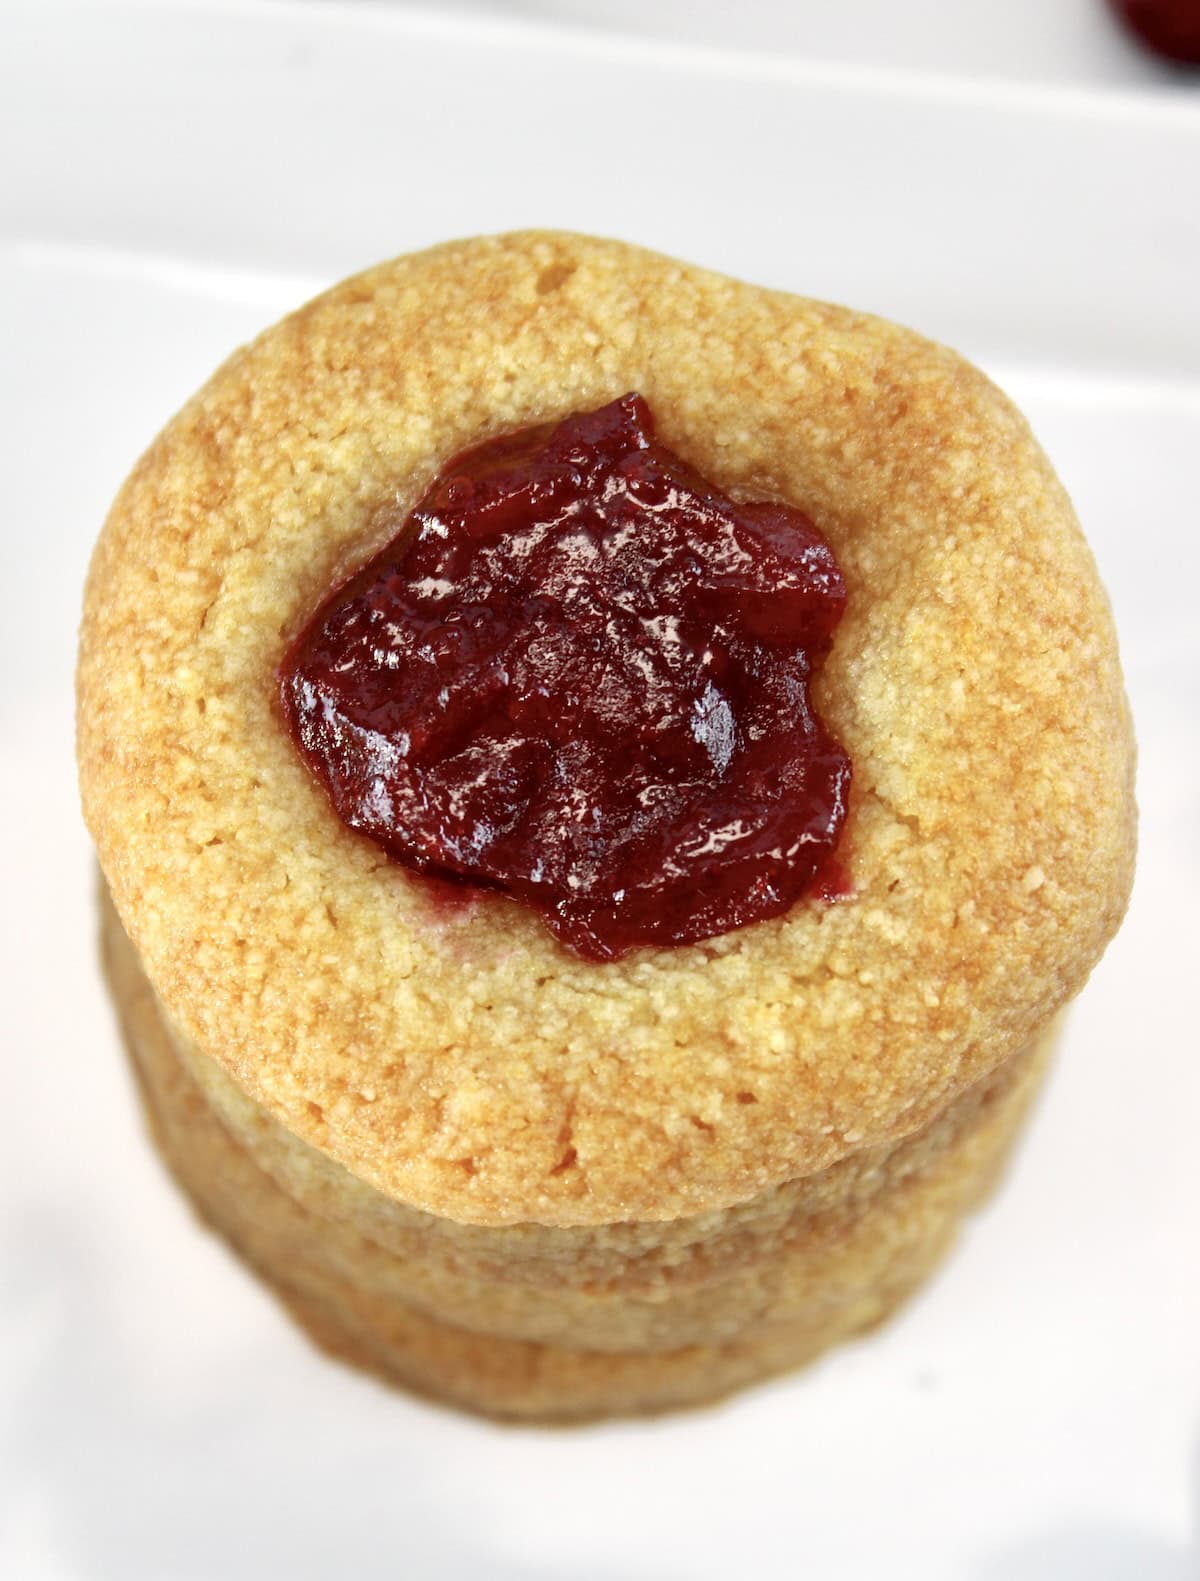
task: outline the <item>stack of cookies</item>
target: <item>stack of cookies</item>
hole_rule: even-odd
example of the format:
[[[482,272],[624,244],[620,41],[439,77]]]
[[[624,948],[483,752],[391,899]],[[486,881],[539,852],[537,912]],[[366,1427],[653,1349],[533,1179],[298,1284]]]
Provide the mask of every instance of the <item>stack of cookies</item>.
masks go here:
[[[1039,1077],[1054,1017],[1083,982],[1122,917],[1133,869],[1132,745],[1109,610],[1066,496],[1019,414],[985,378],[956,356],[882,320],[729,281],[616,243],[537,233],[458,244],[388,264],[337,287],[235,355],[166,429],[123,487],[99,543],[87,589],[79,671],[79,749],[85,810],[105,874],[104,939],[110,978],[160,1147],[194,1201],[326,1348],[421,1391],[506,1418],[565,1419],[697,1403],[799,1362],[881,1319],[926,1275],[995,1174]],[[630,389],[645,395],[671,448],[733,497],[782,500],[806,511],[835,550],[847,584],[846,612],[814,693],[854,769],[841,898],[806,897],[784,915],[685,946],[639,949],[605,964],[576,957],[516,901],[483,892],[451,903],[342,822],[297,755],[280,714],[275,676],[291,642],[334,587],[380,550],[380,503],[409,509],[448,456],[496,435],[596,407]]]

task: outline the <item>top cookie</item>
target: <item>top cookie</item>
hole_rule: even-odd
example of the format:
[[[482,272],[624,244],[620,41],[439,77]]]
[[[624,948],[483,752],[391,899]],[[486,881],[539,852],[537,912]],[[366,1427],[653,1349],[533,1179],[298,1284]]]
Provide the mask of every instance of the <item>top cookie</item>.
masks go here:
[[[1120,919],[1132,877],[1132,742],[1108,606],[1066,496],[1017,411],[975,368],[911,332],[857,312],[744,285],[612,241],[529,232],[459,243],[383,265],[334,288],[236,354],[161,434],[120,492],[97,547],[85,598],[79,673],[79,755],[85,812],[119,910],[171,1019],[289,1128],[383,1191],[463,1222],[583,1224],[714,1210],[917,1127],[1027,1042],[1082,983]],[[734,497],[775,498],[804,508],[834,548],[846,577],[847,610],[815,690],[819,712],[854,764],[851,818],[841,851],[855,894],[837,906],[805,899],[784,916],[690,946],[642,951],[600,966],[567,954],[532,913],[496,895],[450,909],[339,820],[297,756],[278,710],[275,672],[288,645],[335,584],[380,550],[380,503],[408,510],[449,456],[499,433],[600,406],[631,389],[647,397],[666,444]]]

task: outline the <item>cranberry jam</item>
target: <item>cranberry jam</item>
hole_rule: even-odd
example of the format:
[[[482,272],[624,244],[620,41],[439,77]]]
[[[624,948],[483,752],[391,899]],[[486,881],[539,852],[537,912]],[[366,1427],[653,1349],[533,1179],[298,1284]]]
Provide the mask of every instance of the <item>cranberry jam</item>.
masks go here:
[[[802,511],[777,503],[734,503],[655,439],[652,415],[640,395],[630,394],[598,410],[490,441],[451,460],[383,552],[326,603],[292,648],[279,674],[283,708],[298,749],[344,821],[416,871],[500,891],[537,910],[558,939],[584,957],[608,961],[637,946],[689,943],[784,912],[829,863],[845,817],[851,765],[814,714],[808,687],[844,609],[845,587],[833,554]]]

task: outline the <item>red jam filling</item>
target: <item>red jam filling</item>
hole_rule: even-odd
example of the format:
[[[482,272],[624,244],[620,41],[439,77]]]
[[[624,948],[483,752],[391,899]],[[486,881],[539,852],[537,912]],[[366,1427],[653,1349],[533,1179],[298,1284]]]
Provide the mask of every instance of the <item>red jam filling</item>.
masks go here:
[[[281,700],[297,747],[343,820],[411,869],[462,884],[497,889],[537,910],[558,939],[584,957],[608,961],[638,946],[690,943],[786,911],[827,869],[845,817],[851,764],[815,716],[808,687],[845,607],[844,583],[831,550],[802,511],[781,504],[732,502],[657,441],[646,401],[632,393],[600,409],[488,442],[451,460],[384,551],[325,604],[289,652],[280,673]]]
[[[1110,5],[1141,43],[1167,60],[1181,66],[1200,67],[1200,0],[1110,0]]]

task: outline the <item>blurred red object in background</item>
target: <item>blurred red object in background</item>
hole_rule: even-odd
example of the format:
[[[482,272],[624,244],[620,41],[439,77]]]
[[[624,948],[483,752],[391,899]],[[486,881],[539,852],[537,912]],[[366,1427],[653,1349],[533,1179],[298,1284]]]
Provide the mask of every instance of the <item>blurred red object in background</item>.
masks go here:
[[[1136,36],[1141,43],[1161,56],[1176,63],[1194,66],[1200,65],[1200,0],[1109,0],[1110,7]]]

